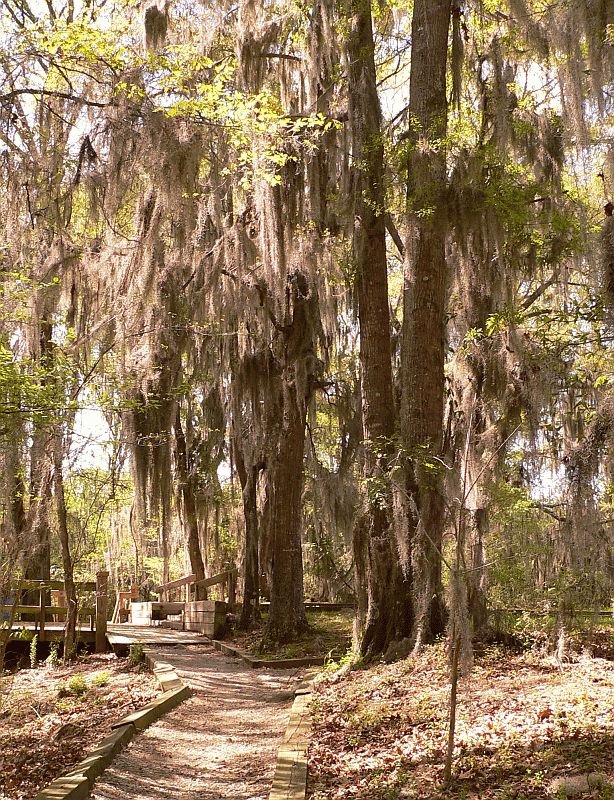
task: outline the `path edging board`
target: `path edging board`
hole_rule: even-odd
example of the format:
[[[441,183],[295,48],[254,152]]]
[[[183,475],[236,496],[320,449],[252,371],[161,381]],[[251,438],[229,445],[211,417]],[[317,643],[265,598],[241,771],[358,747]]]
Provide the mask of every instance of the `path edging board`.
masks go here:
[[[219,640],[209,640],[217,650],[228,655],[238,657],[253,668],[293,669],[297,668],[315,666],[323,666],[326,661],[326,656],[308,656],[300,658],[294,658],[271,660],[255,658],[236,647],[225,643]]]
[[[312,684],[310,683],[296,690],[295,697],[284,739],[278,751],[275,773],[269,800],[305,800],[307,788],[307,755],[311,725],[311,720],[309,706],[311,700]]]
[[[131,740],[136,733],[141,731],[189,697],[192,693],[190,687],[184,684],[172,666],[165,662],[156,661],[151,651],[145,650],[143,658],[150,668],[163,691],[161,695],[147,705],[112,725],[113,732],[107,737],[99,742],[94,749],[87,754],[84,759],[74,766],[65,774],[57,778],[35,796],[35,800],[86,800],[96,780],[112,762],[115,757]]]

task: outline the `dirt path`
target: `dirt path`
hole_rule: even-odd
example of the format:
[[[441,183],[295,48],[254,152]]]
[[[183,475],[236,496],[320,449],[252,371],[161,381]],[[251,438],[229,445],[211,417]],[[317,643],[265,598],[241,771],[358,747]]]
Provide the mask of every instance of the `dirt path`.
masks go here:
[[[271,670],[253,670],[238,660],[221,654],[209,646],[155,647],[156,658],[171,663],[194,691],[194,696],[136,737],[124,752],[120,754],[95,785],[91,797],[95,800],[185,800],[266,800],[270,791],[278,745],[285,731],[295,688],[300,679],[300,674]]]

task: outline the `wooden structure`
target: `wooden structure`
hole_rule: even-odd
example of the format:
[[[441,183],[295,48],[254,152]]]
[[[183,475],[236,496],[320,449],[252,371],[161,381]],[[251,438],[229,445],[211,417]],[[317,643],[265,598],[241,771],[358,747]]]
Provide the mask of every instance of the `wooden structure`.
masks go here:
[[[18,592],[38,592],[39,598],[37,605],[24,604],[16,602],[0,605],[0,616],[12,622],[12,630],[25,629],[36,633],[40,641],[62,640],[64,627],[60,620],[65,620],[68,610],[67,606],[47,602],[48,594],[53,591],[56,601],[64,589],[64,582],[59,580],[25,580],[20,583]],[[95,642],[97,652],[104,652],[106,648],[108,601],[108,572],[99,571],[95,582],[76,582],[78,592],[92,592],[94,604],[79,606],[79,621],[87,621],[87,628],[78,627],[77,638],[83,641]]]
[[[107,638],[110,644],[118,654],[127,654],[131,645],[151,646],[156,645],[202,645],[206,643],[201,634],[188,631],[179,631],[157,626],[144,627],[126,623],[122,624],[108,624]]]
[[[185,602],[160,601],[136,602],[131,603],[131,625],[148,627],[160,622],[163,627],[181,631],[189,631],[202,634],[214,639],[223,636],[226,624],[227,604],[221,601],[198,600]]]
[[[194,599],[198,588],[204,595],[203,599],[207,599],[207,589],[217,585],[221,586],[221,594],[228,599],[229,604],[233,605],[235,601],[237,568],[233,568],[197,582],[195,574],[188,575],[161,585],[156,588],[162,602],[174,599],[188,602]],[[180,599],[177,594],[183,594]]]
[[[127,622],[130,614],[130,606],[131,602],[137,599],[139,592],[138,585],[132,584],[129,591],[118,591],[113,614],[111,620],[113,624]]]
[[[223,636],[226,624],[227,605],[223,602],[217,601],[200,600],[190,602],[185,604],[184,619],[184,629],[187,630],[201,633],[211,638],[218,638]]]
[[[130,608],[130,623],[134,625],[141,625],[148,626],[155,622],[166,620],[171,616],[183,617],[185,603],[181,602],[149,601],[132,601]]]

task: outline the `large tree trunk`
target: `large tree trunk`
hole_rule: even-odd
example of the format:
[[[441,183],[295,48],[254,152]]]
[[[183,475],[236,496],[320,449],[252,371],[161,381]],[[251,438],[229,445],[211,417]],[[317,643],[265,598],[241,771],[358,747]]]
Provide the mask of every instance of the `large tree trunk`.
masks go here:
[[[269,491],[267,516],[273,549],[272,560],[271,603],[264,641],[282,643],[297,637],[308,628],[304,605],[302,542],[302,493],[304,481],[304,456],[307,404],[313,390],[314,334],[312,327],[315,300],[306,277],[298,271],[287,277],[287,303],[284,325],[276,324],[278,335],[275,346],[277,374],[271,377],[269,402],[277,406],[280,421],[274,434],[274,441],[267,456],[268,487]]]
[[[417,511],[410,526],[410,534],[414,539],[414,574],[418,604],[418,633],[420,637],[429,638],[443,631],[444,622],[441,582],[441,546],[445,513],[440,464],[443,434],[446,299],[447,276],[445,251],[447,220],[445,197],[447,183],[445,141],[447,126],[446,68],[452,0],[416,0],[413,11],[409,117],[412,148],[409,160],[408,202],[409,224],[405,277],[402,352],[402,411],[401,427],[404,449],[412,458],[413,463],[408,480],[408,491],[412,494]]]
[[[283,644],[297,637],[308,628],[304,607],[302,545],[302,509],[303,465],[306,417],[304,403],[300,402],[296,392],[296,383],[290,386],[286,383],[283,388],[283,419],[278,438],[276,451],[272,457],[270,484],[271,491],[269,517],[273,547],[272,581],[270,611],[264,640]]]
[[[198,582],[205,579],[206,573],[200,545],[198,522],[194,485],[194,479],[188,459],[186,441],[181,421],[181,417],[179,404],[177,404],[174,426],[176,449],[176,462],[177,474],[183,509],[183,524],[187,537],[187,544],[191,570],[197,581],[195,599],[206,599],[206,592],[203,588],[198,586]]]
[[[360,331],[360,355],[362,371],[362,410],[365,445],[365,484],[367,488],[363,510],[355,531],[355,548],[357,556],[366,545],[367,557],[367,610],[364,630],[360,639],[360,652],[370,657],[384,651],[393,640],[408,636],[411,629],[412,609],[409,589],[410,581],[401,568],[393,524],[392,491],[390,477],[390,460],[394,447],[395,411],[393,398],[385,226],[384,157],[379,100],[377,93],[373,35],[370,4],[357,0],[347,7],[348,35],[346,44],[349,90],[349,111],[354,168],[352,230]]]
[[[51,428],[49,422],[44,417],[40,420],[35,420],[30,451],[30,469],[28,523],[28,538],[24,550],[24,578],[34,580],[50,580],[50,538],[49,513],[51,500],[52,468],[50,457],[50,446]],[[39,350],[33,354],[38,360],[43,371],[52,368],[52,323],[47,319],[42,319],[40,323]],[[39,603],[38,592],[28,592],[25,598],[25,603]],[[47,591],[45,603],[50,598]],[[43,384],[47,383],[47,379],[43,377]]]

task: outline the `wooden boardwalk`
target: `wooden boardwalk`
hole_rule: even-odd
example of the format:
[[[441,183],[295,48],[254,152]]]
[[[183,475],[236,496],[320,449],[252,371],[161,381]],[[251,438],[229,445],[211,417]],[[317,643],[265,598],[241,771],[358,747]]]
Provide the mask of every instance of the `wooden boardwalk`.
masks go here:
[[[111,646],[129,647],[131,645],[174,645],[207,644],[208,640],[203,635],[188,631],[176,630],[160,626],[141,626],[124,623],[122,624],[108,624],[107,629],[107,638]]]
[[[11,631],[14,636],[19,630],[25,630],[37,635],[39,642],[62,641],[64,636],[64,623],[60,622],[56,623],[52,623],[46,622],[43,630],[40,630],[40,626],[38,622],[26,621],[17,621],[14,625]],[[96,633],[89,625],[81,625],[77,627],[77,641],[84,642],[90,644],[94,643],[96,639]]]

